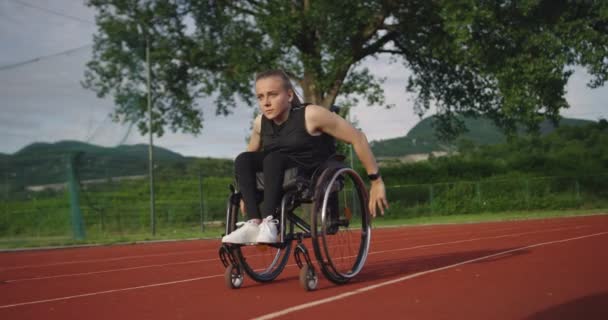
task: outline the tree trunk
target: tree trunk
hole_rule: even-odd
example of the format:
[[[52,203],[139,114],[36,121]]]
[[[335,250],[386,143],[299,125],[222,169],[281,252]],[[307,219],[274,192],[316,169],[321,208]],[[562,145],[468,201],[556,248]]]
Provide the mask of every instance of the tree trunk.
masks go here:
[[[317,78],[311,72],[305,71],[304,76],[302,80],[302,88],[304,92],[304,102],[322,106],[329,109],[329,106],[323,105],[322,93],[321,93],[319,88],[316,82]]]

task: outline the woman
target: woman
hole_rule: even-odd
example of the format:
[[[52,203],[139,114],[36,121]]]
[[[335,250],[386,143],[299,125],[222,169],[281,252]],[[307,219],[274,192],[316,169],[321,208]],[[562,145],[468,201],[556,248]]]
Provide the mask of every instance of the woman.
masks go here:
[[[257,75],[255,86],[256,94],[262,114],[254,120],[252,133],[246,152],[240,154],[235,160],[235,172],[243,199],[240,204],[241,211],[247,214],[249,219],[242,227],[223,237],[222,242],[243,244],[248,243],[277,243],[277,221],[272,217],[282,198],[282,183],[285,170],[292,167],[298,167],[311,172],[331,156],[332,150],[330,137],[333,137],[353,145],[355,152],[366,170],[371,181],[371,188],[368,206],[372,216],[376,217],[376,207],[380,208],[382,216],[388,205],[385,193],[385,187],[372,152],[365,135],[339,116],[320,106],[301,104],[287,75],[282,70],[271,70]],[[264,200],[261,208],[258,208],[256,198],[256,180],[255,173],[263,170],[264,178]],[[265,217],[262,221],[262,213]]]

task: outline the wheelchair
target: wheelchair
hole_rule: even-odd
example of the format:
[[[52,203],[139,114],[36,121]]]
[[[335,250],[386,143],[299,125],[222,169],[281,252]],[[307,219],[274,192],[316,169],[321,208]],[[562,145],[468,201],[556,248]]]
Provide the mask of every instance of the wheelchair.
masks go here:
[[[319,281],[318,268],[327,279],[336,284],[345,284],[360,272],[366,261],[370,245],[371,235],[371,218],[367,204],[368,198],[367,190],[360,176],[351,168],[344,164],[344,156],[335,156],[314,171],[311,176],[303,175],[297,167],[286,170],[283,183],[283,198],[274,218],[278,217],[279,242],[275,244],[254,245],[222,244],[219,251],[220,259],[225,268],[224,280],[228,288],[235,289],[242,287],[245,273],[256,282],[264,283],[275,280],[286,266],[295,241],[294,258],[299,269],[299,284],[307,291],[316,290]],[[231,192],[227,201],[226,222],[226,234],[232,233],[243,221],[239,221],[239,205],[242,195],[231,185]],[[304,242],[310,242],[317,262],[315,266]],[[263,191],[262,175],[257,173],[257,191]],[[296,209],[303,211],[297,215]]]

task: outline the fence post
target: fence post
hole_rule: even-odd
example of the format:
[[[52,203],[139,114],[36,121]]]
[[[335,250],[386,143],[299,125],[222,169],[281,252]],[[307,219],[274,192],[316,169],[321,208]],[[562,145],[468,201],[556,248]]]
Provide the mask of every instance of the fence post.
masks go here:
[[[580,191],[580,185],[578,179],[576,179],[575,182],[575,190],[576,200],[579,201],[581,200]]]
[[[431,211],[432,214],[434,210],[434,190],[433,185],[432,183],[429,187],[429,199]]]
[[[530,203],[529,205],[530,198],[529,181],[529,180],[527,177],[524,181],[524,190],[525,194],[524,195],[526,206],[526,207],[529,211],[530,207]]]
[[[201,232],[205,232],[204,221],[204,208],[203,187],[203,182],[202,169],[199,165],[199,199],[200,207],[199,205],[200,211],[200,220]]]
[[[9,197],[9,177],[8,166],[6,166],[7,168],[7,170],[5,174],[5,200],[8,201]]]
[[[33,205],[34,206],[33,210],[35,218],[34,219],[36,222],[36,237],[40,237],[40,231],[42,222],[41,213],[38,206],[36,197],[35,195],[32,199]]]
[[[122,236],[123,234],[123,230],[122,217],[122,213],[120,213],[124,210],[118,210],[118,226],[119,232]]]
[[[102,235],[104,232],[105,234],[105,208],[100,211],[100,225]]]
[[[68,156],[68,180],[69,196],[71,217],[71,221],[73,236],[76,240],[82,240],[86,237],[85,232],[83,220],[79,202],[79,185],[77,181],[76,182],[77,176],[75,166],[75,161],[77,157],[77,153],[72,155]]]

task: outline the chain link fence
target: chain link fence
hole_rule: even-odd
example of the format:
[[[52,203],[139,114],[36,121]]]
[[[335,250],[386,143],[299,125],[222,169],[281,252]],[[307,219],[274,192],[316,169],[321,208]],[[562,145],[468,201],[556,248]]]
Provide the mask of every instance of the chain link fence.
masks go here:
[[[391,208],[389,216],[398,217],[416,217],[428,215],[444,215],[535,210],[572,209],[583,209],[602,208],[608,206],[608,174],[599,174],[583,176],[529,177],[513,179],[489,179],[481,181],[462,181],[458,182],[393,186],[387,187],[387,196],[391,202]]]
[[[84,156],[64,155],[32,159],[21,159],[18,166],[0,160],[0,241],[35,238],[42,239],[61,239],[78,238],[76,225],[81,224],[82,230],[81,239],[113,239],[131,235],[151,235],[150,189],[146,161],[113,161]],[[514,179],[489,179],[478,181],[388,186],[387,194],[391,207],[385,218],[404,218],[425,216],[552,209],[580,209],[603,208],[608,206],[608,173],[582,176],[560,177],[525,177]],[[184,171],[185,163],[160,161],[156,164],[155,203],[156,236],[165,237],[182,237],[186,235],[199,235],[206,229],[218,237],[225,217],[225,206],[232,178],[227,176],[215,176],[211,168],[200,167],[196,170]]]

